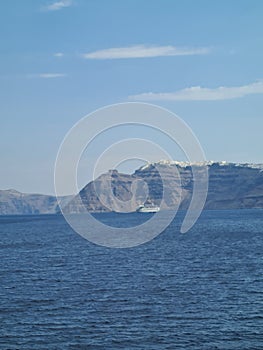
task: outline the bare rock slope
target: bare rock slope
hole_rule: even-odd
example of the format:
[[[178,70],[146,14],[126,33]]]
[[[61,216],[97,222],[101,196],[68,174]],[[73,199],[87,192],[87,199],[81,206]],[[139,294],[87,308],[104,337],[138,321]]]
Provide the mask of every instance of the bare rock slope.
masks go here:
[[[164,161],[153,164],[149,164],[137,170],[131,175],[123,174],[119,173],[115,170],[101,176],[93,182],[91,182],[81,190],[80,194],[71,201],[66,208],[70,212],[82,212],[86,209],[93,212],[114,211],[134,211],[141,204],[149,204],[160,205],[165,187],[166,193],[162,207],[165,209],[171,209],[178,206],[182,209],[187,209],[191,199],[193,187],[193,181],[191,165],[201,169],[204,164],[192,164],[176,162],[168,162]],[[221,162],[207,162],[209,177],[209,188],[206,202],[205,209],[226,209],[249,208],[263,208],[263,174],[261,165],[239,164]]]
[[[160,206],[163,197],[164,199],[162,205],[162,209],[171,209],[179,206],[180,209],[187,209],[191,199],[193,188],[192,166],[196,167],[197,171],[202,171],[203,165],[207,166],[209,175],[209,187],[205,209],[263,208],[263,165],[240,164],[221,162],[208,162],[204,164],[194,164],[172,161],[162,161],[152,164],[148,164],[135,171],[132,175],[122,174],[115,170],[109,171],[86,185],[76,197],[59,198],[66,212],[75,213],[80,213],[87,210],[91,212],[105,212],[109,211],[124,212],[134,212],[140,204]],[[0,195],[0,215],[15,215],[48,214],[59,213],[59,208],[58,202],[55,196],[35,194],[26,194],[13,190],[1,190]]]

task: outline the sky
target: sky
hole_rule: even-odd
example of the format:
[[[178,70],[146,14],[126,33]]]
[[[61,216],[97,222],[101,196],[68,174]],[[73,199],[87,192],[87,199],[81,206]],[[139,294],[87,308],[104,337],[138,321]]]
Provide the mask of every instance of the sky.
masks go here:
[[[78,120],[97,109],[111,104],[137,101],[151,103],[166,108],[175,113],[187,123],[200,141],[207,159],[219,161],[263,163],[262,155],[263,105],[263,2],[259,0],[233,1],[143,0],[37,0],[2,0],[1,4],[0,21],[1,46],[0,51],[0,109],[1,127],[0,131],[1,163],[0,189],[14,188],[22,192],[53,194],[54,190],[53,179],[54,165],[58,149],[65,135]],[[88,182],[88,158],[86,158],[82,179]],[[132,130],[132,136],[144,137],[143,130]],[[131,130],[115,132],[120,136],[130,135]],[[133,163],[123,169],[128,171],[139,164]],[[174,157],[182,160],[182,154],[178,151]],[[148,138],[156,140],[154,132]],[[168,152],[173,147],[167,141]],[[95,150],[92,157],[97,157]]]

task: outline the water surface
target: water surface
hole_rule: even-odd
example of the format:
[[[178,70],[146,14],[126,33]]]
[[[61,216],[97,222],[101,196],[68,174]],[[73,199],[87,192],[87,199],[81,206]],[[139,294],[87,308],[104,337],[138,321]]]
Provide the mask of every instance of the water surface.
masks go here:
[[[182,212],[165,232],[149,243],[131,249],[112,249],[94,245],[73,232],[62,216],[10,216],[0,217],[0,276],[1,280],[0,297],[0,349],[147,349],[151,350],[170,349],[230,349],[263,349],[263,210],[243,210],[239,211],[206,211],[188,234],[179,234]],[[97,214],[104,222],[121,227],[130,226],[142,219],[140,213],[128,214]]]

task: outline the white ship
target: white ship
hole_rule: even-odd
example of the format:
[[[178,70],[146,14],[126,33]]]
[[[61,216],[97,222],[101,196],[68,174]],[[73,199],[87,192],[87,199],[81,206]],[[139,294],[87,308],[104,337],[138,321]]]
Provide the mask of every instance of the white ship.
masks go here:
[[[159,211],[160,209],[160,207],[156,206],[147,206],[149,207],[142,205],[140,205],[136,211],[142,213],[155,213]]]

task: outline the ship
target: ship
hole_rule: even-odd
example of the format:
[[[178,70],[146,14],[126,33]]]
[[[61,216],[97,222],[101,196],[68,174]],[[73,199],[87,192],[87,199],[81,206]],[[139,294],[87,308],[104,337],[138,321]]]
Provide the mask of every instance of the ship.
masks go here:
[[[147,206],[141,205],[137,208],[136,212],[143,213],[155,213],[159,211],[160,209],[160,207],[152,205],[153,206]]]

